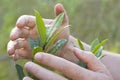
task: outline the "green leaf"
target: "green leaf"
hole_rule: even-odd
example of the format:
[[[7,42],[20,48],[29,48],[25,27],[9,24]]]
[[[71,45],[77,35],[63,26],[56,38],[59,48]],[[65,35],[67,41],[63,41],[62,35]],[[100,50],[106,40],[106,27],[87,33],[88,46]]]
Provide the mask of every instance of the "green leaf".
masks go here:
[[[106,39],[104,40],[96,46],[92,52],[95,54],[96,54],[96,53],[99,49],[108,39]]]
[[[22,66],[18,65],[20,64],[15,64],[15,65],[19,79],[19,80],[23,80],[23,79],[25,76],[25,74],[24,74]]]
[[[53,35],[49,41],[47,43],[45,47],[45,51],[47,51],[47,50],[55,41],[61,32],[62,33],[65,29],[66,28],[69,26],[64,26],[66,27],[63,27],[60,31]]]
[[[82,67],[85,68],[87,68],[87,66],[84,62],[80,61],[79,60],[77,64]]]
[[[98,51],[95,55],[97,58],[101,56],[102,54],[103,46],[101,46]]]
[[[81,50],[85,50],[83,45],[81,41],[78,39],[77,40],[78,44],[81,49]]]
[[[52,25],[46,25],[46,31],[47,33],[46,34],[48,38],[50,31],[52,27]]]
[[[39,36],[37,40],[35,40],[31,38],[28,39],[31,49],[34,49],[32,48],[36,47],[40,45],[40,38]]]
[[[92,41],[91,46],[91,50],[89,51],[93,52],[93,51],[98,44],[100,43],[98,39],[96,39]]]
[[[50,28],[50,30],[47,40],[48,41],[56,30],[62,25],[63,17],[64,17],[64,13],[62,13],[56,17],[54,25]]]
[[[48,53],[55,54],[58,50],[62,48],[67,41],[66,39],[60,39],[62,40],[58,40],[48,52]]]
[[[36,47],[34,47],[33,51],[34,53],[33,52],[34,56],[37,52],[43,52],[43,48],[38,46]]]
[[[46,41],[46,28],[44,24],[43,20],[39,12],[35,10],[36,22],[37,29],[41,42],[40,46],[43,47]]]

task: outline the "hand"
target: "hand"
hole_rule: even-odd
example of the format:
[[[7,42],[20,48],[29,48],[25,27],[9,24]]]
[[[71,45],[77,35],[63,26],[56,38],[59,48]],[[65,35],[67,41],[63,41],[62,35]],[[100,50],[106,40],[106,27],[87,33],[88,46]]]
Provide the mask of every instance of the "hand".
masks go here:
[[[10,40],[8,44],[7,50],[8,54],[12,56],[14,60],[16,60],[20,58],[30,58],[34,57],[32,55],[32,51],[29,44],[28,39],[29,38],[31,38],[36,39],[38,35],[36,29],[35,21],[35,17],[33,16],[28,15],[24,15],[22,16],[17,20],[16,25],[16,26],[12,31],[10,35]],[[65,13],[64,19],[61,27],[63,27],[67,25],[68,25],[68,19],[65,9],[64,11],[64,7],[60,4],[57,4],[55,7],[55,14],[56,16],[63,12]],[[60,35],[57,40],[63,38],[68,39],[69,35],[69,28],[66,28],[64,32],[60,34]],[[45,26],[46,25],[53,25],[54,21],[55,20],[49,19],[44,19]]]
[[[54,69],[62,73],[68,77],[69,78],[73,80],[113,80],[112,76],[111,75],[104,65],[90,52],[85,51],[81,51],[81,50],[77,48],[73,48],[73,50],[72,50],[75,56],[80,60],[86,63],[88,68],[88,69],[83,68],[71,62],[69,62],[69,61],[59,57],[44,53],[37,53],[35,56],[35,60],[39,63],[41,63]],[[68,80],[68,79],[58,74],[46,69],[43,67],[32,62],[27,62],[25,65],[25,69],[30,73],[37,77],[38,79],[43,80]],[[27,77],[26,77],[22,80],[32,80],[31,78]],[[45,76],[46,75],[48,76]]]

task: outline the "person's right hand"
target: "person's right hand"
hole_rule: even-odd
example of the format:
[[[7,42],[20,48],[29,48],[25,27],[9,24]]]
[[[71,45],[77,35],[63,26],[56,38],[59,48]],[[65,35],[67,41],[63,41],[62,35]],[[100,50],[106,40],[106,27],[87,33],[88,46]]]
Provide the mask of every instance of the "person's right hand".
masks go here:
[[[36,24],[35,17],[33,16],[28,15],[24,15],[22,16],[17,20],[16,25],[16,26],[12,31],[10,35],[10,40],[8,44],[7,51],[9,55],[13,57],[14,60],[16,60],[20,58],[30,58],[34,57],[32,55],[32,51],[30,46],[29,43],[28,39],[30,38],[37,39],[38,35],[36,29]],[[68,25],[68,18],[66,12],[64,8],[61,4],[57,4],[55,7],[55,14],[56,16],[60,14],[60,13],[64,13],[65,14],[62,25],[60,26],[63,27]],[[58,38],[59,39],[63,38],[68,39],[69,35],[69,28],[66,28],[63,33],[62,32]],[[52,25],[54,24],[54,20],[50,19],[43,19],[46,26],[47,25]]]
[[[88,69],[82,68],[84,67],[78,66],[78,65],[67,60],[53,55],[41,52],[37,53],[34,58],[38,63],[43,64],[51,68],[52,69],[64,74],[64,75],[68,77],[67,78],[62,76],[62,75],[56,73],[51,71],[52,70],[46,69],[46,68],[32,62],[27,62],[25,65],[26,72],[27,71],[32,75],[33,75],[40,80],[113,80],[112,76],[105,66],[105,65],[101,63],[101,61],[97,59],[94,54],[88,51],[83,51],[77,48],[74,48],[70,51],[73,51],[74,54],[79,60],[84,62],[85,63],[86,63]],[[33,79],[28,77],[24,77],[24,79],[22,80],[33,80]]]

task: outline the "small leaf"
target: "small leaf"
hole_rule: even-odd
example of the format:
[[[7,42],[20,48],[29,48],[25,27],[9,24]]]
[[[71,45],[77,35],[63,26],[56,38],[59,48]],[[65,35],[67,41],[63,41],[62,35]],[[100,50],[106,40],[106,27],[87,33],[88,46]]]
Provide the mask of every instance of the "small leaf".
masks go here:
[[[63,19],[64,15],[64,13],[62,13],[56,17],[54,25],[50,28],[49,37],[48,35],[47,41],[50,39],[53,34],[62,24]]]
[[[31,47],[32,50],[35,46],[36,47],[40,45],[40,38],[39,36],[37,40],[35,40],[31,38],[28,39],[29,43]]]
[[[58,50],[62,48],[67,41],[66,39],[60,39],[62,40],[58,40],[48,52],[48,53],[55,54]]]
[[[22,66],[18,65],[20,64],[15,64],[15,65],[19,79],[19,80],[23,80],[23,79],[25,76],[25,74],[24,74]]]
[[[62,33],[65,29],[65,28],[69,27],[69,25],[64,27],[60,30],[60,31],[53,35],[51,38],[47,43],[45,47],[45,50],[46,52],[49,47],[50,46],[53,44],[61,32]]]
[[[103,40],[101,43],[100,43],[94,48],[93,53],[95,54],[99,49],[108,39]]]
[[[28,40],[31,47],[32,50],[35,46],[37,46],[36,42],[31,38],[28,39]]]
[[[43,52],[43,48],[38,46],[36,47],[34,47],[33,51],[34,53],[33,52],[34,56],[37,52]]]
[[[96,39],[92,41],[91,46],[91,52],[93,52],[94,48],[100,43],[98,39]]]
[[[78,39],[77,40],[78,44],[81,49],[81,50],[85,50],[83,45],[81,41]]]
[[[101,56],[102,54],[103,46],[101,46],[98,51],[95,55],[97,58]]]
[[[46,32],[48,38],[50,31],[52,27],[52,25],[46,25],[46,30],[47,34]]]
[[[47,43],[45,47],[45,51],[46,50],[50,47],[48,46],[51,46],[57,38],[60,33],[56,33]]]
[[[41,42],[40,46],[43,47],[46,41],[46,28],[44,24],[43,20],[39,12],[35,10],[36,20],[36,24],[38,33],[41,40]]]

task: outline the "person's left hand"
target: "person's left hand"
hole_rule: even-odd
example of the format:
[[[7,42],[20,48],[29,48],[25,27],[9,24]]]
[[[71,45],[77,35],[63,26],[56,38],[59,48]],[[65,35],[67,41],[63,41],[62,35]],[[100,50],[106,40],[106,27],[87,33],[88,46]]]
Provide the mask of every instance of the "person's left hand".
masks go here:
[[[39,63],[41,63],[54,69],[62,73],[70,79],[75,80],[113,80],[111,75],[104,65],[90,52],[85,51],[81,51],[81,50],[77,48],[73,48],[73,50],[72,50],[75,56],[80,60],[86,63],[88,69],[83,68],[79,66],[78,65],[71,62],[62,58],[52,55],[44,53],[37,53],[35,56],[35,60]],[[25,69],[30,73],[38,78],[38,79],[43,80],[68,80],[68,79],[58,74],[44,68],[39,65],[32,62],[27,62],[25,65]],[[32,78],[26,77],[22,80],[32,80]]]
[[[10,41],[8,42],[7,51],[9,55],[13,57],[14,60],[17,60],[21,58],[27,59],[31,59],[33,57],[32,52],[32,50],[29,43],[29,38],[31,38],[35,40],[36,40],[38,36],[36,28],[36,21],[35,16],[25,15],[24,15],[19,18],[18,19],[16,23],[16,27],[11,31],[10,36]],[[60,13],[64,13],[64,18],[61,26],[59,30],[55,31],[57,32],[62,28],[69,25],[68,17],[66,12],[63,6],[61,5],[63,4],[56,4],[55,9],[54,7],[54,12],[56,16],[60,14]],[[66,27],[62,33],[60,33],[60,34],[56,40],[56,41],[60,39],[67,39],[68,41],[69,35],[69,27],[67,27],[67,29]],[[43,19],[45,26],[47,25],[52,26],[54,24],[54,20],[52,19]],[[62,48],[62,51],[64,52],[61,52],[61,53],[65,52],[63,50]]]

